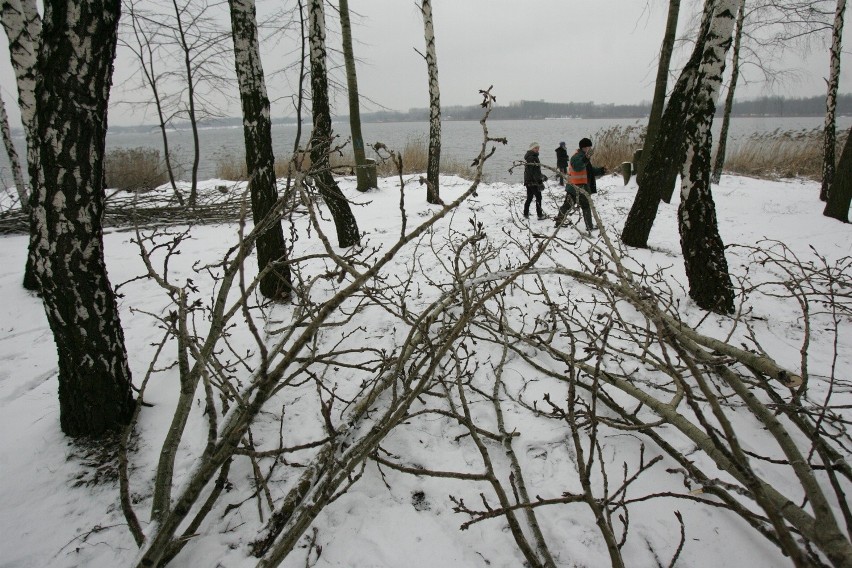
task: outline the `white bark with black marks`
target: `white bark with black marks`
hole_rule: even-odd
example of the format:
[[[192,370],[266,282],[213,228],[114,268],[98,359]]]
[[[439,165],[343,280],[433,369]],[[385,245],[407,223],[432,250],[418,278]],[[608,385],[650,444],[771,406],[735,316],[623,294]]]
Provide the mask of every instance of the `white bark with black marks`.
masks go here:
[[[430,103],[430,128],[427,163],[427,202],[432,203],[440,203],[439,179],[440,173],[441,138],[441,111],[437,61],[431,4],[431,0],[421,0],[421,11],[423,16]]]
[[[254,0],[229,0],[232,24],[235,64],[238,79],[243,117],[243,125],[246,161],[252,207],[253,222],[257,225],[263,222],[275,209],[278,198],[271,130],[270,107],[261,60]],[[280,220],[268,219],[269,227],[258,237],[257,246],[259,271],[263,272],[268,267],[272,268],[261,279],[260,290],[264,297],[278,301],[289,299],[291,289],[289,268],[286,264],[286,248]]]
[[[340,247],[348,247],[360,243],[360,234],[357,223],[349,204],[332,175],[329,155],[333,137],[328,91],[327,66],[326,61],[325,20],[323,0],[310,0],[308,5],[309,19],[309,33],[313,126],[310,145],[311,167],[311,175],[315,180],[317,189],[327,205],[334,220]]]
[[[837,96],[839,85],[842,45],[846,0],[838,0],[832,30],[832,43],[830,51],[830,62],[829,77],[827,81],[826,112],[824,128],[824,143],[823,176],[821,187],[820,199],[826,201],[835,176],[836,144],[836,116]]]
[[[28,152],[34,146],[35,92],[35,70],[42,25],[35,0],[1,0],[0,5],[0,20],[6,33],[9,44],[10,59],[16,78],[20,113],[27,140]]]
[[[27,165],[38,165],[38,140],[35,121],[36,117],[35,87],[36,75],[35,70],[42,25],[35,0],[0,0],[0,18],[9,43],[10,60],[16,77],[19,108],[27,145]],[[23,282],[24,289],[38,290],[37,278],[35,274],[36,252],[31,239]],[[35,181],[30,179],[30,192],[37,190]]]
[[[116,299],[106,273],[101,224],[105,202],[104,161],[107,110],[115,55],[120,4],[118,0],[95,1],[81,5],[71,0],[45,3],[43,40],[37,63],[35,87],[38,163],[29,163],[33,189],[31,229],[36,271],[47,316],[58,349],[60,420],[63,431],[70,436],[99,436],[125,425],[134,411],[130,373]]]
[[[22,210],[28,210],[28,194],[27,187],[24,180],[20,162],[12,137],[7,114],[2,96],[0,96],[0,129],[12,172],[14,181],[19,199]]]
[[[712,184],[719,184],[725,161],[727,141],[730,123],[730,119],[739,75],[740,59],[740,53],[746,9],[744,1],[737,17],[736,31],[731,59],[732,63],[731,75],[726,96],[723,117],[711,179]]]
[[[694,88],[686,91],[686,119],[684,123],[685,157],[681,169],[681,202],[678,212],[682,247],[691,296],[702,309],[725,313],[733,311],[734,292],[724,253],[724,245],[719,234],[710,181],[712,140],[711,128],[721,87],[727,52],[731,45],[736,17],[745,0],[717,0],[712,12],[704,11],[710,17],[707,38],[703,45],[696,48],[702,50],[700,64],[695,75]]]

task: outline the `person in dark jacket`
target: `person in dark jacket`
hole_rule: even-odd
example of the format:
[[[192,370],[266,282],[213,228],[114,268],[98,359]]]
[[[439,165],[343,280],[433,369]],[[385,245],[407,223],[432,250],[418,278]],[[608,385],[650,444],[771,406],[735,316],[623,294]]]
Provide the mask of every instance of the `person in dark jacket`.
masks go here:
[[[523,212],[525,218],[529,218],[529,211],[532,200],[536,199],[536,208],[538,219],[545,219],[546,217],[543,212],[542,207],[542,191],[546,178],[541,172],[539,156],[540,144],[534,141],[530,146],[524,157],[525,166],[524,171],[524,182],[527,192],[527,196]]]
[[[579,143],[579,147],[569,160],[567,173],[568,179],[566,186],[566,196],[556,220],[556,226],[560,226],[575,202],[578,200],[583,213],[586,230],[590,232],[597,228],[593,222],[589,200],[592,194],[596,193],[596,177],[606,173],[606,169],[602,167],[594,167],[591,163],[590,156],[593,144],[589,138],[582,138]],[[576,189],[583,189],[585,193]]]
[[[564,184],[567,177],[567,170],[569,159],[566,143],[567,142],[561,141],[555,151],[556,152],[557,160],[556,164],[559,171],[563,174],[558,177],[558,184]]]

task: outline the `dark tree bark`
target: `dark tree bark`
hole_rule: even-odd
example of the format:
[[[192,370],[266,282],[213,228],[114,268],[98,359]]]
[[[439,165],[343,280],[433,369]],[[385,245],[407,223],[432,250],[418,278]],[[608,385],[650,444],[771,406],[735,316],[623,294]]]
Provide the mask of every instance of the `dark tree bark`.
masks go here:
[[[323,0],[309,0],[309,32],[312,102],[313,128],[310,145],[311,167],[319,192],[329,209],[334,221],[340,247],[347,247],[357,244],[360,240],[360,234],[356,220],[346,199],[336,182],[331,172],[329,154],[333,137],[329,103],[326,60],[325,26]]]
[[[641,183],[646,161],[655,142],[659,131],[665,102],[672,55],[676,38],[677,27],[679,16],[680,0],[670,0],[666,27],[660,52],[654,92],[642,154],[636,167],[637,183]]]
[[[830,67],[826,100],[826,113],[824,131],[823,174],[820,193],[820,199],[826,202],[829,196],[829,190],[832,186],[835,174],[836,147],[836,114],[837,96],[839,85],[842,45],[846,0],[837,0],[837,4],[832,33],[832,45],[830,51]]]
[[[251,197],[253,221],[257,227],[266,221],[270,226],[257,238],[257,252],[259,271],[270,268],[261,279],[259,288],[262,295],[270,300],[281,301],[289,299],[291,290],[291,276],[287,260],[287,252],[282,228],[279,218],[266,220],[267,216],[274,215],[278,199],[271,131],[270,108],[260,56],[254,0],[229,0],[234,45],[235,67],[238,79],[243,116],[243,125],[249,188]]]
[[[638,180],[637,194],[625,222],[621,237],[624,244],[645,249],[658,209],[660,200],[670,202],[680,169],[685,159],[685,139],[683,125],[687,119],[690,101],[688,93],[695,87],[703,53],[703,46],[708,39],[710,19],[713,6],[709,2],[705,4],[704,15],[693,52],[677,81],[660,123],[659,133],[649,151],[643,151],[644,164],[642,178]]]
[[[430,104],[430,128],[427,165],[427,203],[441,204],[439,185],[441,146],[441,111],[437,61],[431,4],[431,0],[422,0],[421,7],[424,23],[424,32],[426,47],[426,57],[428,77]]]
[[[348,0],[339,0],[339,6],[341,23],[342,45],[346,70],[349,111],[349,120],[356,168],[357,190],[366,191],[375,185],[374,176],[370,175],[366,158],[364,143],[361,127],[359,95],[349,13]]]
[[[46,0],[41,49],[37,60],[36,119],[39,148],[39,164],[29,164],[34,193],[31,229],[36,245],[36,265],[47,317],[58,348],[60,419],[62,430],[70,436],[98,436],[127,424],[134,408],[130,374],[116,300],[107,276],[104,260],[101,220],[104,208],[104,157],[107,109],[116,47],[120,0],[92,0],[83,4],[72,0]]]
[[[711,183],[715,184],[719,184],[724,167],[726,154],[726,147],[734,98],[739,76],[740,52],[746,8],[744,2],[737,17],[736,30],[733,49],[731,58],[732,62],[732,71],[724,106],[723,117],[711,178]]]
[[[842,151],[834,181],[828,193],[828,199],[823,215],[848,223],[849,219],[848,217],[850,205],[852,201],[852,128],[851,128]]]

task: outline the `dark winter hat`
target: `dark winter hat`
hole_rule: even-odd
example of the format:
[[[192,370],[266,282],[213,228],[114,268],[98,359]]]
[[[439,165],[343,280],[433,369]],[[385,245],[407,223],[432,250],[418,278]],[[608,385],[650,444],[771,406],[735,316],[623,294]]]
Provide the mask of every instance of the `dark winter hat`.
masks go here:
[[[588,138],[582,138],[579,142],[579,148],[584,148],[591,147],[593,146],[592,141]]]
[[[560,147],[566,147],[566,142],[564,141],[560,141],[559,144]]]

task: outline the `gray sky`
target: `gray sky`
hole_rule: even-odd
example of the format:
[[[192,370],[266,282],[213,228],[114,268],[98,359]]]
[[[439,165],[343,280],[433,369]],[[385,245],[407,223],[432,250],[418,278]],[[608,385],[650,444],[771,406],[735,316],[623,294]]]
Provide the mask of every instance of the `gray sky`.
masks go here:
[[[499,105],[524,99],[557,102],[638,103],[652,98],[657,55],[665,23],[667,1],[652,0],[433,0],[433,8],[442,105],[472,105],[481,102],[477,91],[492,85]],[[423,51],[423,24],[415,0],[350,0],[353,19],[359,85],[362,95],[394,111],[429,106],[425,62],[415,49]],[[827,36],[806,56],[791,48],[776,65],[779,69],[796,70],[798,77],[785,77],[769,89],[754,72],[746,71],[750,84],[738,87],[739,98],[751,98],[765,94],[796,96],[824,95],[828,66]],[[263,58],[274,117],[289,114],[290,104],[282,99],[294,92],[291,84],[273,75],[292,48],[285,39],[270,45]],[[14,83],[5,42],[0,42],[0,75],[3,97],[14,126],[18,123]],[[153,122],[153,117],[122,106],[110,114],[110,123],[123,125]],[[852,92],[852,34],[847,27],[841,86],[842,93]],[[259,0],[259,13],[263,14],[280,6],[280,0]],[[693,2],[684,2],[681,15],[681,30],[686,29]],[[128,99],[117,77],[112,102]],[[348,114],[344,97],[337,97],[337,114]],[[234,99],[225,113],[238,116],[239,104]],[[117,64],[119,75],[130,67],[122,58]],[[330,47],[338,49],[339,36],[330,34]],[[365,111],[378,109],[375,105],[365,104]]]

